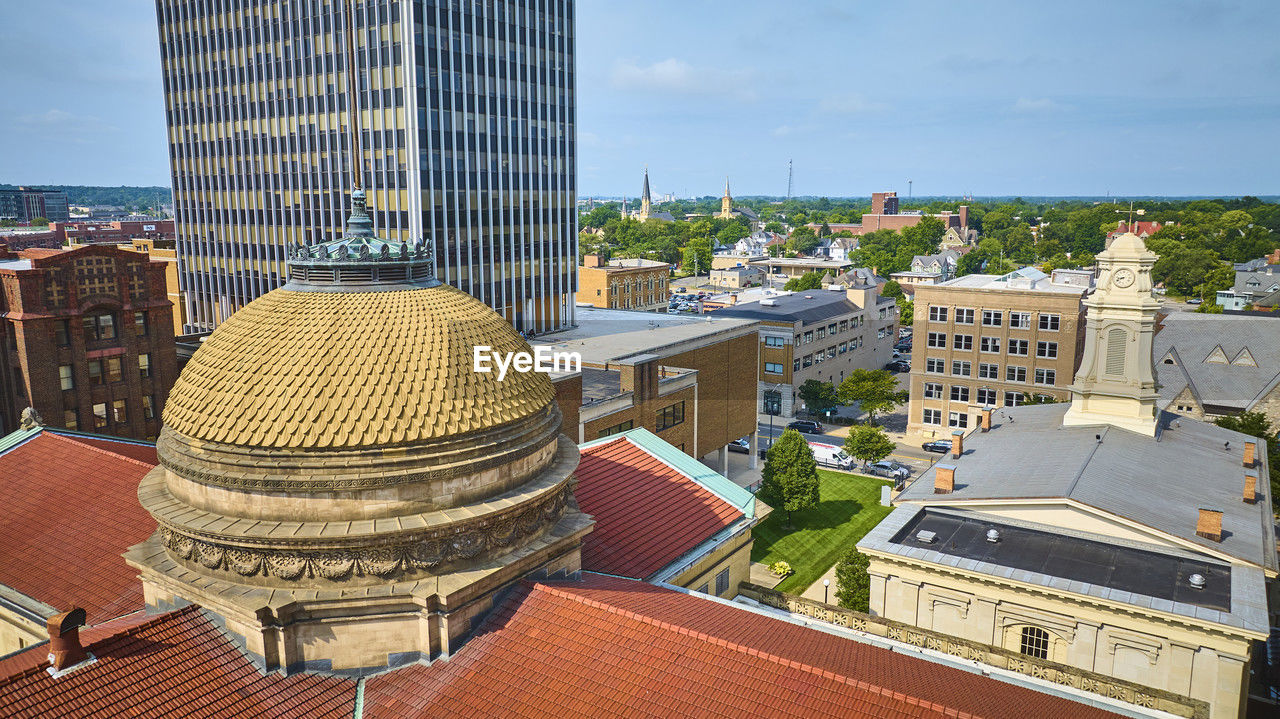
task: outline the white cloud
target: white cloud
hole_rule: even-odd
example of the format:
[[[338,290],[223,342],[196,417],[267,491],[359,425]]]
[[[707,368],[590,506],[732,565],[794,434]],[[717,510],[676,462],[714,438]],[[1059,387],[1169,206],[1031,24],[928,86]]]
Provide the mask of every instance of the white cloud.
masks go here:
[[[1069,106],[1058,103],[1048,98],[1031,98],[1021,97],[1013,104],[1013,111],[1023,113],[1035,113],[1068,110]]]
[[[642,65],[628,61],[619,61],[613,69],[611,81],[616,88],[633,92],[675,95],[696,95],[730,97],[745,101],[754,101],[758,95],[751,86],[747,72],[709,67],[698,68],[678,58],[668,58],[648,65]]]
[[[112,132],[118,132],[119,128],[112,126],[93,116],[87,115],[78,115],[59,109],[54,108],[43,112],[22,115],[16,118],[16,125],[21,129],[30,131],[69,134]],[[78,138],[67,138],[73,140]]]
[[[819,111],[842,114],[859,114],[879,112],[889,109],[889,105],[882,102],[868,100],[860,94],[855,93],[842,96],[825,97],[820,100],[818,106]]]

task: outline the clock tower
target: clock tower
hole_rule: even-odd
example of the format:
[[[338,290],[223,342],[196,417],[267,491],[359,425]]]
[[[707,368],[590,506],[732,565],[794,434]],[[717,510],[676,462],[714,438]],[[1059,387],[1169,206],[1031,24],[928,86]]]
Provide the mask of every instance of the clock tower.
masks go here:
[[[1157,391],[1151,359],[1152,343],[1159,304],[1152,295],[1151,270],[1158,257],[1147,249],[1141,239],[1133,233],[1127,233],[1115,239],[1107,249],[1096,256],[1099,273],[1097,290],[1084,303],[1087,308],[1085,343],[1082,362],[1071,385],[1072,403],[1062,422],[1068,426],[1107,424],[1154,436],[1157,424]]]

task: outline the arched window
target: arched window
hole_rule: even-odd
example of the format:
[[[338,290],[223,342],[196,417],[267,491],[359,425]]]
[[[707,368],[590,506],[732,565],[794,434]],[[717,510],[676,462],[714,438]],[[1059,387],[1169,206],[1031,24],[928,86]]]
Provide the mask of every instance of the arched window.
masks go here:
[[[1047,631],[1037,627],[1028,626],[1021,630],[1019,652],[1024,655],[1039,659],[1047,660],[1049,656],[1050,639]]]

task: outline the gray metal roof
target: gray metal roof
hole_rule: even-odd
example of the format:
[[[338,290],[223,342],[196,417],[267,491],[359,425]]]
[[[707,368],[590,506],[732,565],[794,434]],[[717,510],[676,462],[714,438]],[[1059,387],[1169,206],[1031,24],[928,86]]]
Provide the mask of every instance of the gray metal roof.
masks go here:
[[[1252,437],[1207,423],[1162,412],[1156,438],[1108,425],[1063,427],[1062,418],[1070,405],[1063,404],[996,409],[991,432],[971,431],[964,439],[965,454],[945,461],[955,467],[955,490],[949,494],[933,494],[935,468],[928,469],[899,496],[897,502],[917,502],[940,506],[976,500],[1059,499],[1070,500],[1250,564],[1274,571],[1277,562],[1265,452],[1260,450],[1261,464],[1250,471],[1257,472],[1259,497],[1254,505],[1242,501],[1245,471],[1242,466],[1243,446]],[[1219,543],[1195,535],[1199,508],[1222,510],[1224,539]]]
[[[1166,316],[1153,341],[1153,358],[1162,406],[1166,407],[1189,385],[1201,404],[1241,411],[1249,410],[1280,382],[1280,325],[1273,318],[1177,312]]]
[[[716,310],[711,314],[715,317],[736,317],[762,320],[799,321],[807,323],[833,318],[860,311],[859,307],[848,299],[844,291],[823,290],[819,289],[767,298],[775,303],[773,306],[763,305],[758,301],[749,303],[742,303]]]

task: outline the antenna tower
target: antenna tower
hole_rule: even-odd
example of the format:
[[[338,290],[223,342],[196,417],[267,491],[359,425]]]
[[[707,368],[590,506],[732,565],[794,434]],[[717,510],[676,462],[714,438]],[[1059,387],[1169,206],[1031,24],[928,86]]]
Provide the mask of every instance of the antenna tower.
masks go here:
[[[787,198],[788,201],[792,199],[793,193],[793,179],[792,160],[789,158],[788,165]]]

